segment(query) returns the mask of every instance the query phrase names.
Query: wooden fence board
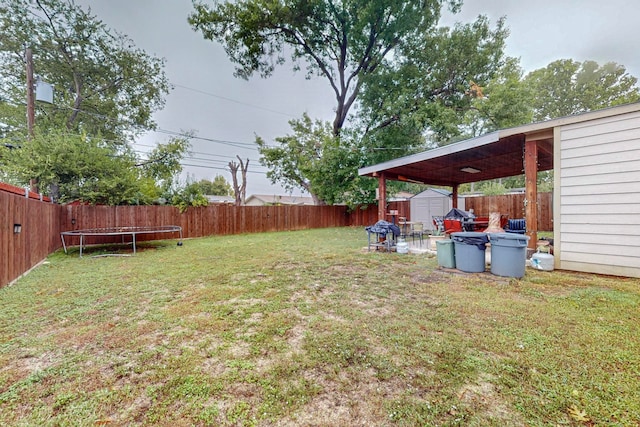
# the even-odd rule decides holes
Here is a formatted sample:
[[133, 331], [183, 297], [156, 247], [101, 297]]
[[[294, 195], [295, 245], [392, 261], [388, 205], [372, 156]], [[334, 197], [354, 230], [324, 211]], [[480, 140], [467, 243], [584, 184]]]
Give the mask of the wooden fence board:
[[[498, 212], [509, 216], [509, 218], [525, 218], [524, 208], [525, 194], [511, 194], [507, 195], [491, 196], [465, 197], [465, 210], [473, 209], [476, 216], [489, 216], [489, 212]], [[553, 214], [552, 210], [553, 202], [553, 198], [552, 193], [547, 192], [545, 193], [538, 193], [537, 200], [538, 207], [537, 211], [538, 217], [538, 231], [553, 231]]]

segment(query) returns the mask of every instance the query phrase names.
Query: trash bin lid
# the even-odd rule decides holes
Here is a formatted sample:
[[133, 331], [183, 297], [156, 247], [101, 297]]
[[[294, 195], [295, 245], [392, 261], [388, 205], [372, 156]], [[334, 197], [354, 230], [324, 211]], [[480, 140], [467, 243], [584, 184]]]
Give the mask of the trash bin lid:
[[453, 237], [478, 237], [482, 238], [483, 237], [487, 237], [487, 233], [479, 232], [455, 232], [450, 234]]
[[508, 233], [504, 232], [506, 233], [488, 233], [490, 241], [492, 239], [517, 240], [524, 240], [528, 241], [531, 237], [526, 235], [515, 233]]
[[477, 246], [479, 249], [484, 250], [485, 244], [489, 242], [488, 236], [486, 233], [478, 232], [456, 232], [451, 234], [453, 241], [458, 243]]
[[492, 246], [512, 247], [517, 248], [523, 248], [527, 246], [529, 241], [530, 237], [525, 235], [514, 233], [489, 233], [489, 240]]

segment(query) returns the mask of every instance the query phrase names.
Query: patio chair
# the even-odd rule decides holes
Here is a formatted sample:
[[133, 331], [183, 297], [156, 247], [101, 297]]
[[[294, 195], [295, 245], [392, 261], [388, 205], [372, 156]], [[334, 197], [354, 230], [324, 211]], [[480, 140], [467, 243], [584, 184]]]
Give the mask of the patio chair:
[[526, 230], [526, 219], [508, 219], [506, 228], [505, 229], [506, 232], [511, 233], [525, 234]]
[[446, 234], [450, 234], [456, 232], [462, 232], [463, 230], [462, 223], [460, 220], [456, 219], [444, 219], [444, 226], [445, 232]]
[[422, 247], [424, 231], [424, 225], [422, 222], [418, 222], [413, 224], [409, 233], [409, 237], [411, 237], [413, 242], [415, 243], [416, 236], [419, 240], [420, 247]]
[[441, 216], [434, 216], [433, 215], [432, 220], [434, 226], [434, 230], [439, 233], [444, 233], [445, 230], [444, 225], [444, 218]]

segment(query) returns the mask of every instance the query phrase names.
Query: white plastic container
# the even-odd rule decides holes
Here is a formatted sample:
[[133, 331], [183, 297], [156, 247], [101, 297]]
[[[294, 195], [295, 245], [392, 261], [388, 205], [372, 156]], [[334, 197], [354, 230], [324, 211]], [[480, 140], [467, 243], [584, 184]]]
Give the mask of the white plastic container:
[[399, 238], [396, 247], [396, 252], [400, 254], [407, 254], [409, 251], [408, 243], [403, 239]]
[[548, 271], [554, 271], [554, 256], [547, 253], [537, 252], [532, 255], [531, 260], [531, 267], [539, 270]]

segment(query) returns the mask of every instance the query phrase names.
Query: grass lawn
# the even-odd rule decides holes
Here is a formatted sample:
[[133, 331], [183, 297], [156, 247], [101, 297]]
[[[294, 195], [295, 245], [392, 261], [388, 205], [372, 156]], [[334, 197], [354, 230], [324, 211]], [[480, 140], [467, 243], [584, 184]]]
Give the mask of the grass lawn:
[[214, 426], [636, 426], [640, 425], [640, 280], [561, 272], [528, 271], [522, 280], [500, 278], [486, 274], [451, 274], [438, 269], [435, 257], [362, 251], [367, 239], [362, 227], [217, 237], [189, 240], [180, 248], [172, 241], [140, 244], [137, 257], [83, 257], [59, 252], [14, 285], [0, 289], [0, 425], [41, 426], [115, 425]]

